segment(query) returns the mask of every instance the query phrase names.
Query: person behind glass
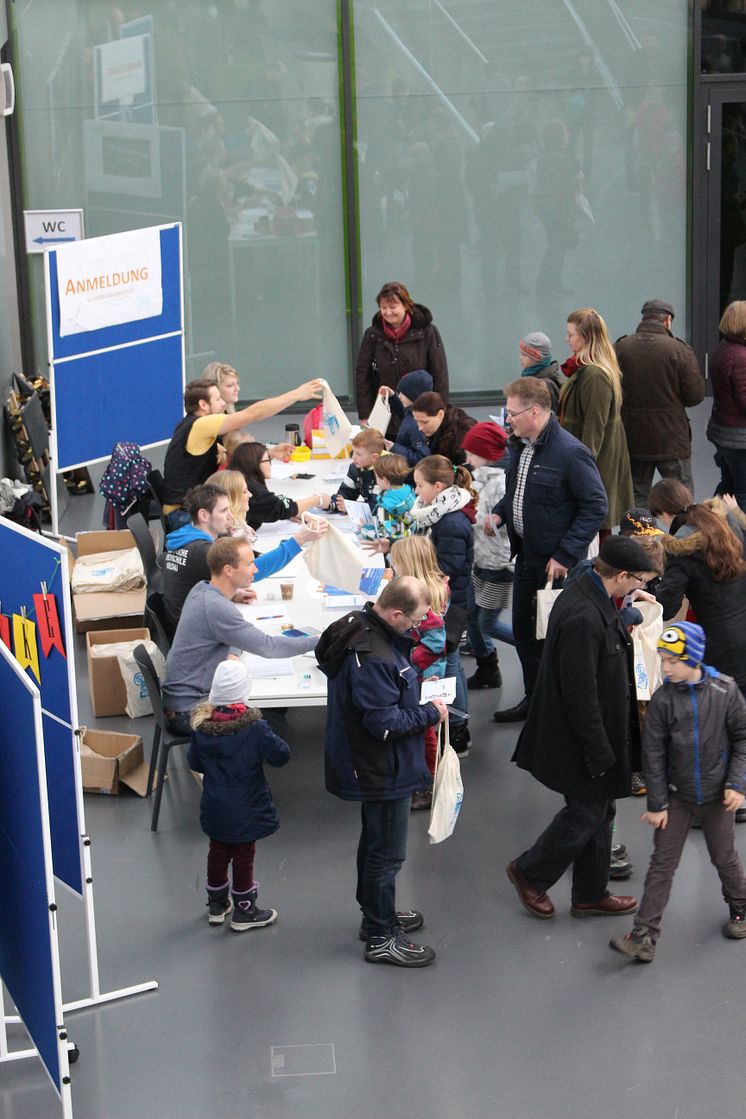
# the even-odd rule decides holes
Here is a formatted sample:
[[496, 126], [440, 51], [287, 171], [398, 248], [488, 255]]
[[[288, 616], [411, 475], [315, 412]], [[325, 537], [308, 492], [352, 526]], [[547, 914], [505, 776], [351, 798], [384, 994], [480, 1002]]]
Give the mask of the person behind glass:
[[562, 427], [588, 447], [594, 457], [607, 494], [609, 510], [600, 532], [601, 541], [617, 525], [624, 511], [634, 505], [634, 498], [630, 463], [625, 432], [621, 419], [622, 390], [620, 373], [614, 349], [609, 340], [604, 320], [594, 309], [582, 308], [570, 313], [567, 322], [567, 342], [573, 354], [561, 367], [568, 377], [560, 395], [559, 417]]
[[462, 446], [465, 433], [476, 423], [475, 419], [456, 406], [446, 403], [442, 396], [436, 392], [427, 392], [418, 397], [412, 404], [412, 415], [427, 443], [430, 455], [441, 455], [451, 460], [454, 465], [463, 465], [466, 460]]
[[506, 417], [512, 432], [507, 443], [512, 453], [506, 469], [506, 493], [493, 510], [495, 526], [506, 525], [515, 562], [512, 625], [516, 648], [522, 667], [525, 696], [518, 704], [494, 713], [496, 723], [525, 720], [536, 681], [543, 642], [536, 639], [535, 593], [547, 583], [563, 579], [569, 569], [586, 556], [590, 544], [607, 514], [608, 502], [592, 453], [578, 440], [562, 429], [551, 409], [551, 397], [545, 382], [530, 377], [518, 379], [506, 387]]
[[[216, 384], [225, 405], [224, 411], [226, 415], [235, 414], [240, 391], [240, 380], [238, 372], [229, 364], [221, 362], [210, 362], [202, 372], [202, 379], [210, 383]], [[226, 454], [226, 466], [229, 461], [229, 455], [240, 442], [254, 442], [253, 436], [246, 433], [229, 433], [222, 441]], [[268, 449], [271, 457], [283, 461], [290, 457], [293, 447], [288, 443], [279, 443]], [[230, 435], [237, 436], [242, 436], [231, 448], [229, 453], [226, 443]]]
[[451, 743], [456, 753], [462, 757], [468, 756], [471, 740], [468, 721], [468, 694], [465, 675], [460, 659], [459, 646], [466, 624], [474, 549], [473, 530], [478, 497], [472, 486], [471, 476], [465, 466], [454, 466], [450, 460], [440, 454], [419, 461], [414, 471], [415, 489], [418, 499], [410, 512], [416, 532], [428, 534], [435, 549], [439, 569], [449, 578], [451, 594], [448, 622], [448, 639], [446, 663], [446, 677], [456, 677], [456, 691], [454, 709], [448, 714]]
[[556, 910], [547, 892], [572, 866], [571, 915], [575, 917], [614, 916], [635, 912], [636, 898], [612, 895], [608, 892], [615, 799], [631, 796], [631, 772], [640, 769], [640, 742], [634, 686], [633, 644], [613, 601], [643, 589], [648, 561], [646, 553], [633, 538], [611, 536], [603, 543], [593, 569], [565, 588], [552, 609], [532, 703], [512, 759], [545, 787], [561, 795], [566, 803], [534, 843], [507, 866], [507, 875], [524, 907], [537, 918], [552, 919]]
[[251, 494], [251, 499], [246, 519], [248, 524], [257, 531], [262, 524], [293, 518], [312, 508], [330, 509], [332, 499], [328, 493], [318, 492], [297, 500], [273, 493], [266, 483], [271, 476], [272, 460], [267, 447], [262, 443], [255, 442], [238, 446], [233, 455], [231, 465], [243, 475]]
[[[441, 337], [432, 320], [432, 314], [425, 306], [414, 303], [404, 284], [397, 282], [390, 282], [383, 285], [376, 298], [379, 309], [363, 337], [356, 365], [356, 404], [361, 423], [367, 421], [380, 386], [386, 386], [395, 391], [403, 375], [414, 370], [428, 369], [432, 377], [434, 390], [447, 399], [449, 390], [447, 358]], [[398, 422], [394, 416], [391, 431], [395, 432]]]
[[392, 414], [397, 419], [398, 429], [392, 441], [387, 442], [388, 449], [394, 454], [404, 456], [411, 468], [422, 458], [431, 453], [428, 444], [412, 414], [412, 403], [424, 394], [432, 391], [433, 379], [426, 370], [415, 370], [401, 377], [396, 391], [386, 386], [381, 386], [379, 394], [388, 398]]
[[564, 383], [558, 362], [553, 359], [551, 352], [551, 341], [547, 335], [540, 331], [533, 331], [519, 341], [519, 360], [522, 368], [521, 377], [527, 377], [532, 376], [540, 379], [546, 384], [551, 396], [553, 413], [558, 411], [559, 395]]
[[397, 911], [395, 903], [395, 880], [406, 856], [407, 834], [412, 794], [426, 785], [429, 776], [424, 758], [424, 729], [447, 718], [447, 706], [438, 700], [421, 705], [417, 675], [409, 660], [412, 642], [408, 632], [425, 618], [430, 604], [427, 587], [417, 579], [403, 576], [387, 584], [376, 601], [335, 621], [321, 636], [315, 651], [320, 669], [329, 678], [325, 746], [325, 778], [327, 791], [343, 800], [361, 802], [362, 827], [357, 850], [357, 901], [364, 915], [358, 936], [366, 942], [365, 960], [415, 968], [428, 966], [436, 957], [432, 948], [410, 942], [409, 934], [424, 924], [423, 914], [415, 910]]
[[471, 584], [468, 591], [468, 611], [467, 636], [476, 659], [477, 669], [467, 682], [469, 689], [499, 688], [502, 681], [494, 639], [509, 636], [512, 642], [512, 630], [499, 621], [502, 611], [510, 606], [512, 595], [513, 568], [509, 538], [505, 527], [495, 528], [491, 512], [505, 494], [505, 473], [503, 460], [507, 439], [505, 431], [494, 422], [478, 423], [467, 432], [463, 443], [467, 464], [472, 472], [474, 489], [478, 492], [477, 516], [474, 528], [474, 561]]
[[[252, 677], [247, 667], [238, 658], [221, 661], [215, 671], [208, 699], [196, 707], [191, 716], [192, 740], [188, 756], [190, 768], [203, 775], [200, 815], [201, 828], [210, 839], [207, 864], [208, 923], [221, 926], [229, 917], [231, 930], [241, 932], [268, 926], [277, 920], [275, 909], [260, 909], [257, 900], [258, 883], [254, 880], [255, 842], [277, 831], [279, 823], [263, 768], [264, 762], [279, 768], [288, 762], [291, 753], [287, 743], [273, 732], [258, 710], [249, 706]], [[232, 883], [228, 879], [228, 870], [232, 863]]]
[[707, 430], [707, 438], [715, 447], [715, 461], [721, 472], [721, 478], [716, 493], [733, 493], [740, 507], [746, 511], [746, 301], [740, 300], [731, 303], [726, 309], [720, 321], [719, 328], [723, 336], [710, 358], [709, 369], [713, 390], [713, 407]]

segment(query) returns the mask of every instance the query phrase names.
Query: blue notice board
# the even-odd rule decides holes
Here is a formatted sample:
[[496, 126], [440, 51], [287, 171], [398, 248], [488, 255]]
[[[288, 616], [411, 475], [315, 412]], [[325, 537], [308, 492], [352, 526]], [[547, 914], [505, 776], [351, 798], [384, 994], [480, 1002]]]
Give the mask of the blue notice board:
[[57, 1029], [59, 992], [55, 992], [55, 969], [49, 914], [51, 876], [46, 865], [43, 793], [40, 787], [39, 759], [37, 753], [35, 705], [38, 693], [26, 683], [4, 647], [0, 653], [0, 720], [3, 730], [3, 740], [0, 752], [0, 898], [0, 974], [58, 1092], [62, 1089]]
[[160, 315], [62, 337], [60, 333], [57, 256], [54, 248], [47, 253], [47, 308], [50, 337], [48, 341], [53, 377], [53, 423], [56, 445], [55, 470], [60, 471], [107, 458], [118, 441], [132, 441], [143, 447], [168, 440], [183, 414], [183, 390], [184, 384], [181, 225], [159, 227], [161, 254], [162, 310]]
[[[39, 681], [30, 667], [25, 668], [26, 675], [40, 689], [42, 709], [54, 875], [80, 895], [83, 891], [83, 880], [76, 766], [77, 749], [74, 737], [73, 716], [78, 720], [74, 707], [74, 674], [72, 633], [66, 551], [62, 546], [0, 518], [0, 554], [3, 558], [0, 574], [0, 622], [6, 625], [15, 652], [13, 616], [20, 615], [24, 608], [29, 619], [34, 622]], [[56, 646], [51, 647], [47, 657], [44, 653], [34, 596], [40, 594], [42, 581], [46, 583], [47, 591], [55, 607], [59, 632], [58, 639], [65, 652], [64, 657]]]

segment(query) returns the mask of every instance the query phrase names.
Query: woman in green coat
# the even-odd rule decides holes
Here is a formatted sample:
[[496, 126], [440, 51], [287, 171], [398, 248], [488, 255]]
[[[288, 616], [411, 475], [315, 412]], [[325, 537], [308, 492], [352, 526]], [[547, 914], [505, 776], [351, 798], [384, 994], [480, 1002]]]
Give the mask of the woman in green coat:
[[573, 355], [562, 367], [568, 378], [560, 394], [559, 419], [562, 426], [588, 447], [594, 457], [607, 493], [609, 508], [608, 516], [601, 530], [601, 539], [620, 523], [621, 515], [634, 505], [632, 478], [626, 437], [620, 414], [622, 398], [621, 377], [614, 350], [609, 340], [604, 320], [594, 309], [583, 308], [572, 312], [567, 319], [567, 341]]

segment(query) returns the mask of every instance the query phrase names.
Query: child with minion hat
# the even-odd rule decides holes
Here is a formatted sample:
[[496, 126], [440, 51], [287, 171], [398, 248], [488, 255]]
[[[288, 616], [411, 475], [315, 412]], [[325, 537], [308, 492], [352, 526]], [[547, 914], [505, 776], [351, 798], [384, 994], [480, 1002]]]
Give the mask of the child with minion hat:
[[655, 828], [654, 848], [633, 930], [624, 936], [612, 938], [610, 947], [639, 962], [652, 962], [663, 916], [686, 837], [694, 820], [701, 826], [712, 863], [717, 869], [730, 916], [723, 933], [730, 939], [746, 939], [746, 876], [735, 846], [734, 815], [743, 803], [746, 786], [746, 703], [736, 682], [704, 663], [705, 637], [700, 625], [683, 621], [666, 627], [657, 644], [665, 681], [649, 702], [642, 742], [643, 766], [647, 781], [647, 810], [641, 818]]

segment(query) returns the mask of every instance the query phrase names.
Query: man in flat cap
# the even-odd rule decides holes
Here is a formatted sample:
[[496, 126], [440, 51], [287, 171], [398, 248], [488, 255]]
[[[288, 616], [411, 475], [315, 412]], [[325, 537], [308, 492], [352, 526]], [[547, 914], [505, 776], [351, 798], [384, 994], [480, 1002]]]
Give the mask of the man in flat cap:
[[662, 477], [675, 477], [693, 492], [691, 461], [691, 433], [685, 409], [702, 402], [705, 386], [694, 351], [683, 341], [673, 336], [671, 329], [674, 312], [672, 305], [658, 298], [643, 303], [641, 321], [634, 334], [619, 338], [615, 346], [622, 377], [623, 404], [621, 414], [627, 437], [636, 505], [646, 506], [656, 468]]
[[564, 796], [565, 804], [532, 846], [507, 866], [507, 874], [526, 910], [542, 920], [554, 917], [555, 908], [547, 892], [572, 866], [571, 913], [574, 917], [613, 916], [634, 912], [637, 903], [634, 897], [611, 895], [608, 890], [612, 830], [616, 798], [631, 796], [631, 775], [640, 765], [639, 727], [634, 682], [633, 645], [614, 600], [640, 591], [651, 574], [647, 554], [638, 541], [630, 537], [611, 536], [604, 542], [593, 567], [563, 590], [551, 612], [536, 686], [513, 760], [542, 784]]

